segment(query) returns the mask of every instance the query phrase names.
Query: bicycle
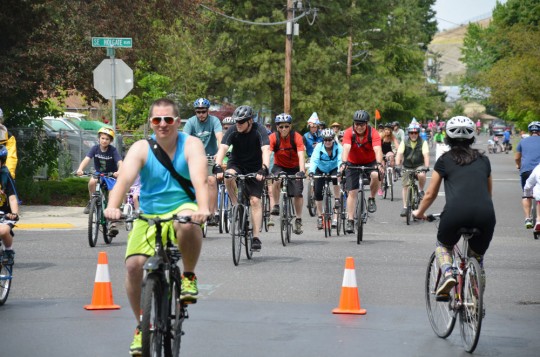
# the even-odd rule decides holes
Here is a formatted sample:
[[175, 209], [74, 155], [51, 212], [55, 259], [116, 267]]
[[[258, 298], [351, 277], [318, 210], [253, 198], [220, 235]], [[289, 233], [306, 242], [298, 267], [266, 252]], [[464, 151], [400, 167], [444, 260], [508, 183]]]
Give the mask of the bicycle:
[[310, 182], [308, 186], [308, 190], [307, 207], [309, 213], [311, 217], [315, 217], [316, 215], [316, 209], [314, 191], [314, 184], [313, 180], [310, 180]]
[[230, 223], [230, 207], [229, 196], [226, 190], [226, 187], [223, 180], [218, 181], [218, 201], [219, 223], [219, 234], [224, 232], [229, 233]]
[[529, 217], [533, 218], [532, 219], [533, 229], [533, 235], [534, 239], [540, 239], [540, 231], [534, 231], [534, 227], [536, 226], [537, 220], [536, 221], [537, 213], [537, 206], [538, 204], [534, 197], [530, 196], [524, 196], [521, 198], [530, 198], [531, 200], [531, 207]]
[[338, 211], [337, 224], [337, 228], [338, 236], [340, 231], [342, 231], [343, 235], [347, 234], [346, 230], [347, 214], [347, 198], [348, 194], [345, 188], [345, 178], [343, 175], [339, 184], [340, 190], [339, 197], [340, 207]]
[[365, 184], [369, 186], [370, 180], [370, 176], [371, 171], [377, 170], [377, 167], [365, 166], [348, 166], [347, 169], [354, 170], [360, 170], [361, 172], [359, 178], [359, 188], [358, 192], [359, 196], [357, 199], [355, 211], [354, 215], [354, 219], [356, 228], [357, 238], [357, 244], [360, 244], [363, 239], [363, 227], [367, 222], [369, 215], [367, 208], [367, 200], [365, 196], [364, 188]]
[[163, 355], [176, 357], [180, 355], [181, 338], [184, 333], [182, 328], [184, 320], [189, 318], [187, 307], [189, 303], [181, 300], [181, 272], [178, 264], [182, 256], [176, 244], [171, 241], [168, 235], [163, 243], [161, 227], [163, 222], [176, 221], [182, 224], [193, 224], [200, 225], [200, 223], [191, 221], [191, 217], [174, 215], [166, 218], [149, 218], [135, 212], [131, 217], [121, 216], [127, 222], [132, 222], [137, 218], [156, 226], [154, 255], [148, 258], [143, 267], [144, 273], [142, 288], [141, 305], [142, 309], [140, 325], [142, 336], [142, 357]]
[[[289, 175], [285, 172], [282, 171], [273, 178], [276, 180], [281, 180], [280, 187], [280, 224], [281, 240], [284, 247], [291, 242], [292, 226], [293, 220], [296, 216], [293, 197], [289, 196], [287, 188], [288, 186], [289, 180], [299, 179], [303, 179], [303, 177], [299, 177], [295, 175]], [[313, 198], [313, 206], [314, 204], [314, 196]]]
[[[481, 232], [475, 228], [461, 228], [460, 232], [462, 239], [462, 245], [460, 249], [457, 243], [453, 249], [453, 261], [452, 270], [457, 282], [448, 295], [436, 296], [436, 290], [444, 276], [439, 266], [434, 251], [431, 255], [426, 273], [425, 297], [428, 317], [433, 330], [438, 337], [445, 338], [451, 334], [455, 325], [457, 315], [459, 314], [461, 339], [466, 351], [472, 353], [475, 349], [479, 339], [482, 321], [485, 314], [485, 309], [483, 305], [483, 295], [485, 287], [485, 275], [482, 267], [476, 258], [467, 256], [469, 239]], [[439, 218], [440, 214], [427, 215], [428, 221], [433, 221]]]
[[224, 178], [235, 178], [237, 183], [238, 192], [237, 193], [237, 205], [233, 206], [231, 216], [232, 255], [234, 265], [238, 266], [240, 259], [242, 245], [244, 245], [246, 256], [249, 261], [252, 257], [253, 251], [252, 247], [253, 237], [253, 230], [249, 225], [251, 209], [249, 196], [246, 191], [245, 180], [249, 178], [255, 178], [257, 174], [253, 173], [245, 175], [225, 173]]
[[394, 167], [391, 167], [389, 162], [387, 158], [385, 156], [383, 159], [385, 163], [385, 173], [383, 181], [383, 193], [384, 191], [383, 198], [386, 199], [389, 191], [390, 200], [393, 201], [394, 181], [395, 174], [394, 173]]
[[410, 222], [414, 220], [412, 212], [418, 208], [420, 202], [419, 189], [417, 184], [418, 176], [417, 178], [418, 173], [425, 172], [429, 171], [429, 168], [421, 169], [405, 169], [404, 167], [402, 171], [404, 175], [409, 175], [409, 185], [407, 191], [406, 221], [407, 225], [410, 225]]
[[270, 199], [268, 189], [268, 185], [266, 181], [263, 187], [262, 198], [261, 196], [262, 210], [262, 219], [260, 231], [262, 232], [263, 226], [265, 230], [265, 232], [269, 232], [269, 225], [268, 225], [271, 218], [271, 214]]
[[[123, 215], [127, 216], [131, 216], [133, 214], [134, 210], [134, 202], [133, 189], [130, 188], [130, 191], [127, 193], [126, 198], [126, 202], [122, 204], [121, 209]], [[125, 226], [126, 231], [131, 231], [133, 226], [133, 222], [125, 222], [124, 226]]]
[[[313, 179], [324, 179], [323, 194], [323, 203], [322, 208], [323, 226], [325, 233], [325, 237], [331, 236], [331, 228], [332, 218], [334, 214], [333, 204], [333, 197], [330, 186], [331, 179], [337, 179], [337, 176], [323, 173], [319, 174], [313, 175], [310, 177]], [[339, 231], [337, 233], [339, 236]]]
[[[4, 250], [2, 246], [2, 242], [0, 239], [0, 306], [4, 305], [7, 300], [10, 291], [13, 274], [13, 263], [8, 261], [4, 259]], [[4, 223], [7, 219], [4, 212], [0, 211], [0, 222]], [[17, 221], [10, 220], [10, 222], [15, 222]]]
[[88, 221], [88, 240], [90, 247], [95, 247], [98, 239], [99, 233], [101, 232], [105, 243], [109, 245], [114, 237], [109, 234], [107, 225], [108, 223], [104, 215], [104, 211], [107, 206], [108, 199], [107, 195], [108, 191], [106, 180], [113, 178], [113, 173], [103, 173], [95, 172], [90, 174], [85, 173], [81, 176], [91, 176], [97, 180], [95, 192], [92, 195], [89, 212]]

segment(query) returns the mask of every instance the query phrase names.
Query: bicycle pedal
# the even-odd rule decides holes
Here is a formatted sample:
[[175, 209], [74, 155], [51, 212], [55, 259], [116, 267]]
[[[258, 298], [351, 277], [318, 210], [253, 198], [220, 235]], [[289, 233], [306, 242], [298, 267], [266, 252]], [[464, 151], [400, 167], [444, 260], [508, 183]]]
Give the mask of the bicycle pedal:
[[182, 300], [185, 305], [189, 305], [196, 304], [197, 302], [197, 300]]
[[441, 302], [446, 302], [450, 301], [450, 295], [448, 294], [440, 294], [442, 295], [437, 295], [436, 297], [436, 301]]

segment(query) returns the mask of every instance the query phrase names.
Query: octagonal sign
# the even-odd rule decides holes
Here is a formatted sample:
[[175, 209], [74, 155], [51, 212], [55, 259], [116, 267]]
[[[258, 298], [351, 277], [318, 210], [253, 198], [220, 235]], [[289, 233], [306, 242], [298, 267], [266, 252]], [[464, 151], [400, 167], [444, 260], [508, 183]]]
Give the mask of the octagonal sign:
[[[113, 95], [112, 80], [112, 59], [105, 59], [93, 70], [94, 88], [104, 97], [111, 100]], [[134, 84], [133, 71], [122, 59], [114, 59], [115, 73], [115, 95], [116, 99], [122, 99], [130, 92]]]

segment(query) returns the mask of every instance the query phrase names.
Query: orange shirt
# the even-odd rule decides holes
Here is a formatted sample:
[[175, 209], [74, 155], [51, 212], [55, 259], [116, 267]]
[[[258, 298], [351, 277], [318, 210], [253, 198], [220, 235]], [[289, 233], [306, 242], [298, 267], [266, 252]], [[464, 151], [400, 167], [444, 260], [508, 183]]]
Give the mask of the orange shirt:
[[284, 168], [295, 168], [299, 166], [298, 152], [302, 152], [305, 151], [305, 148], [302, 137], [299, 133], [295, 132], [294, 137], [297, 152], [294, 152], [290, 140], [290, 134], [285, 138], [280, 138], [280, 145], [279, 150], [275, 150], [276, 142], [276, 135], [279, 135], [279, 133], [274, 133], [271, 135], [269, 135], [270, 143], [270, 151], [275, 152], [274, 157], [274, 164]]

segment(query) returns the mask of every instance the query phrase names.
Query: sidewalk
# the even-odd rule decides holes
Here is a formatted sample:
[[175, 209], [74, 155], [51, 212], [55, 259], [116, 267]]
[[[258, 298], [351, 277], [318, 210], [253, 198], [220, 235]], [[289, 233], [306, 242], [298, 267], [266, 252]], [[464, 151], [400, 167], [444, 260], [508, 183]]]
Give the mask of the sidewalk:
[[61, 230], [65, 229], [69, 230], [78, 229], [87, 229], [88, 223], [88, 215], [83, 213], [84, 207], [45, 206], [38, 206], [20, 205], [20, 219], [15, 228], [17, 230]]

